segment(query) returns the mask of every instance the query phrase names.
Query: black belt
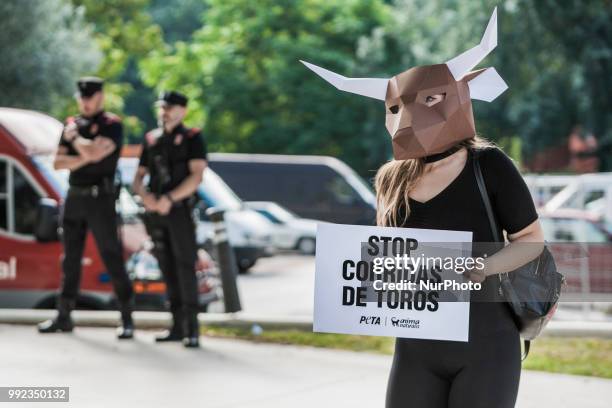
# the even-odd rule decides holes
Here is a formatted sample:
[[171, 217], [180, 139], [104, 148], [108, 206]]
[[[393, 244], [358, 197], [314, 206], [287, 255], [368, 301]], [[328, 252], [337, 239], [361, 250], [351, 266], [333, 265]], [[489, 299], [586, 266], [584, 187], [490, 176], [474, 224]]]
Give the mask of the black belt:
[[92, 185], [90, 186], [70, 186], [68, 190], [68, 195], [75, 195], [96, 197], [102, 194], [115, 194], [114, 186], [102, 185]]

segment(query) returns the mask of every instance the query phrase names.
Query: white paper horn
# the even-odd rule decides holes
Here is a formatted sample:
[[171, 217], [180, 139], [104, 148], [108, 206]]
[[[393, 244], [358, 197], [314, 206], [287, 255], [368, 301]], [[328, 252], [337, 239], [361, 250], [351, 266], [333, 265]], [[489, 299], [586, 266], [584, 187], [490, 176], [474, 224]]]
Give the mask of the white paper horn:
[[464, 75], [470, 71], [492, 51], [497, 45], [497, 7], [495, 7], [480, 43], [476, 46], [466, 51], [454, 58], [446, 62], [446, 64], [451, 72], [455, 80], [459, 81]]
[[338, 89], [348, 92], [381, 100], [385, 100], [388, 82], [388, 79], [374, 78], [348, 78], [313, 64], [300, 60], [303, 64]]

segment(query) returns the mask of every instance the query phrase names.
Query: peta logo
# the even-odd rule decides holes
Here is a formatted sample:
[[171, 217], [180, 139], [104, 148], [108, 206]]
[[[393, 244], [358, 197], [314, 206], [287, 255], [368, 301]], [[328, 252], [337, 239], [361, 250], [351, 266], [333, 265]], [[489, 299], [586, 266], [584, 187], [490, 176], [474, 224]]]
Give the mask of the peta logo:
[[362, 315], [360, 319], [360, 324], [371, 325], [381, 325], [381, 318], [377, 316], [364, 316]]
[[0, 280], [16, 280], [17, 261], [15, 257], [11, 257], [8, 262], [0, 261]]

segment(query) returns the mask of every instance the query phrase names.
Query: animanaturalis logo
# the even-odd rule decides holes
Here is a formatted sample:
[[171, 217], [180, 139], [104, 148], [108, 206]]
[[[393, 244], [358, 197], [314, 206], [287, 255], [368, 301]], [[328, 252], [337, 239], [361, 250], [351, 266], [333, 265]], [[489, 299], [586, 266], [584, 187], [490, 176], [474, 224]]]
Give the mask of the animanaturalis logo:
[[395, 317], [391, 317], [391, 323], [393, 327], [414, 328], [419, 328], [420, 326], [420, 320], [416, 319], [400, 319]]

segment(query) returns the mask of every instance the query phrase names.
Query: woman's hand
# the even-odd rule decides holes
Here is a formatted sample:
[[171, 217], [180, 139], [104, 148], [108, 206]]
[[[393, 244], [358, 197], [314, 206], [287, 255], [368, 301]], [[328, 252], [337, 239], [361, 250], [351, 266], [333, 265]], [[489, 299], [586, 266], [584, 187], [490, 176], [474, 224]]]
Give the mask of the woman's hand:
[[475, 265], [471, 268], [466, 270], [463, 274], [466, 278], [473, 282], [478, 283], [480, 283], [484, 281], [487, 275], [486, 276], [485, 268], [477, 268]]

